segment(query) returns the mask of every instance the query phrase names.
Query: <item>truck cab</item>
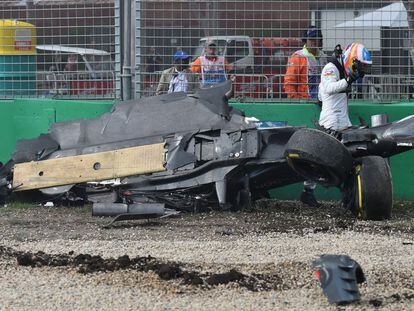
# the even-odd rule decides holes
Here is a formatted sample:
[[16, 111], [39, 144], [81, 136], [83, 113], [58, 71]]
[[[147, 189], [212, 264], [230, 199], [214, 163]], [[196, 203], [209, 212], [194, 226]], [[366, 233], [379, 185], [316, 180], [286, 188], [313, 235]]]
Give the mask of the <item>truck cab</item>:
[[206, 42], [212, 41], [216, 43], [217, 49], [217, 54], [224, 57], [232, 67], [233, 73], [235, 74], [234, 89], [234, 97], [239, 98], [274, 98], [283, 96], [283, 80], [288, 59], [296, 50], [302, 48], [303, 42], [298, 38], [268, 37], [253, 38], [248, 36], [217, 36], [213, 37], [204, 37], [199, 40], [199, 45], [193, 53], [194, 58], [203, 55]]

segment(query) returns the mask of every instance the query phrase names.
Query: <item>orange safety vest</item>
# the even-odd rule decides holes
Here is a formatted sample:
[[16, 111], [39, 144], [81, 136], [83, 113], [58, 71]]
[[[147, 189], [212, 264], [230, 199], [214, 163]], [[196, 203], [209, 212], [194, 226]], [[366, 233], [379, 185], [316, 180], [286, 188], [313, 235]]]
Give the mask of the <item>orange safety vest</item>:
[[327, 61], [325, 55], [320, 55], [317, 57], [313, 56], [304, 46], [304, 48], [295, 52], [290, 58], [287, 65], [287, 68], [284, 80], [284, 89], [289, 98], [304, 99], [317, 99], [318, 93], [318, 87], [320, 80], [320, 75], [323, 67]]

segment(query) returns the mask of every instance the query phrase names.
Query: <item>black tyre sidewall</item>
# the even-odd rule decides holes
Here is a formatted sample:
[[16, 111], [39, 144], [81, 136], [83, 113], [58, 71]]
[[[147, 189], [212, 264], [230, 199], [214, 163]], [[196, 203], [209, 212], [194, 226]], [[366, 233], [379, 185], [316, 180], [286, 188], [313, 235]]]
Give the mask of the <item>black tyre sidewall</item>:
[[[299, 174], [308, 179], [317, 181], [323, 185], [330, 186], [338, 186], [346, 180], [351, 172], [353, 167], [353, 159], [351, 155], [344, 145], [335, 138], [328, 134], [315, 129], [306, 129], [298, 130], [292, 135], [286, 146], [285, 155], [290, 166]], [[310, 164], [318, 170], [326, 173], [326, 181], [316, 180], [311, 172], [307, 173], [307, 164]]]
[[378, 156], [368, 156], [360, 159], [359, 169], [357, 165], [357, 171], [355, 183], [355, 211], [357, 212], [357, 216], [365, 220], [385, 220], [390, 218], [392, 209], [393, 199], [392, 179], [390, 169], [386, 159]]

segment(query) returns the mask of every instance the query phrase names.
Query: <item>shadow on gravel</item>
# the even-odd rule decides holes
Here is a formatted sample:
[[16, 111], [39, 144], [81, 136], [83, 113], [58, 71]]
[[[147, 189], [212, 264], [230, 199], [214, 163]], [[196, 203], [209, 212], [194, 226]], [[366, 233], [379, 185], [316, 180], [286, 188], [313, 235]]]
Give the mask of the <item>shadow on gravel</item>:
[[[310, 286], [304, 282], [298, 282], [293, 278], [292, 282], [282, 282], [282, 275], [274, 274], [258, 274], [246, 275], [234, 269], [224, 273], [203, 273], [196, 271], [189, 271], [184, 269], [183, 266], [176, 262], [162, 262], [152, 256], [131, 258], [126, 255], [116, 258], [111, 258], [105, 259], [100, 256], [93, 256], [89, 254], [81, 254], [75, 255], [72, 251], [66, 254], [51, 255], [40, 251], [36, 253], [17, 251], [7, 247], [0, 246], [0, 256], [4, 257], [15, 258], [19, 266], [29, 266], [33, 268], [42, 267], [67, 267], [76, 268], [78, 273], [85, 274], [100, 272], [110, 272], [128, 269], [143, 272], [154, 272], [163, 280], [181, 280], [182, 284], [200, 286], [201, 288], [208, 289], [217, 285], [233, 283], [238, 285], [251, 291], [263, 291], [287, 289]], [[293, 263], [297, 269], [297, 274], [302, 278], [305, 274], [309, 274], [306, 264], [298, 263]]]
[[178, 217], [147, 221], [130, 221], [117, 223], [106, 230], [100, 230], [109, 220], [105, 218], [94, 218], [90, 216], [90, 207], [58, 208], [35, 207], [22, 209], [14, 207], [0, 208], [0, 226], [4, 236], [14, 239], [42, 239], [46, 238], [73, 239], [87, 235], [91, 237], [97, 236], [101, 239], [123, 238], [123, 229], [130, 229], [144, 232], [151, 238], [156, 240], [170, 234], [172, 228], [183, 237], [202, 237], [227, 238], [238, 237], [251, 234], [276, 233], [285, 233], [298, 235], [339, 233], [347, 231], [386, 235], [404, 234], [410, 240], [410, 236], [414, 231], [413, 221], [414, 217], [414, 204], [409, 202], [398, 202], [394, 204], [392, 219], [388, 221], [357, 221], [350, 211], [343, 209], [339, 203], [323, 202], [322, 207], [312, 208], [304, 205], [297, 201], [281, 201], [268, 199], [256, 201], [248, 210], [233, 212], [183, 213]]
[[144, 228], [149, 229], [161, 227], [165, 226], [165, 222], [160, 221], [160, 220], [156, 221], [146, 220], [141, 220], [141, 222], [133, 221], [129, 221], [116, 223], [109, 225], [105, 225], [100, 228], [108, 230], [115, 229], [123, 229], [140, 228]]
[[[254, 203], [251, 209], [247, 213], [246, 223], [254, 224], [259, 231], [268, 232], [276, 232], [300, 234], [319, 233], [336, 233], [346, 230], [377, 234], [395, 234], [395, 232], [406, 233], [414, 233], [414, 228], [412, 221], [414, 218], [414, 204], [411, 202], [394, 202], [392, 218], [387, 221], [365, 221], [357, 220], [351, 212], [341, 207], [340, 203], [323, 202], [320, 207], [310, 207], [296, 201], [259, 200]], [[249, 214], [256, 217], [248, 217]]]
[[264, 232], [277, 232], [301, 234], [318, 233], [327, 233], [345, 230], [352, 230], [356, 222], [355, 217], [348, 211], [342, 208], [337, 204], [325, 202], [319, 207], [309, 207], [297, 201], [260, 200], [254, 204], [249, 212], [257, 216], [255, 219], [258, 229]]

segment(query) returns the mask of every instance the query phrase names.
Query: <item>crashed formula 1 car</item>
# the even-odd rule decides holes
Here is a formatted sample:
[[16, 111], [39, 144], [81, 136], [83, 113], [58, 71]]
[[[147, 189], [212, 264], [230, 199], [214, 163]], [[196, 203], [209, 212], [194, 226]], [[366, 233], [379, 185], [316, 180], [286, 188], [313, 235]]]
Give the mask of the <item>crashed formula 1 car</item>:
[[230, 83], [223, 83], [213, 88], [201, 89], [194, 95], [175, 93], [115, 104], [112, 111], [96, 119], [71, 121], [53, 124], [48, 133], [34, 139], [18, 141], [12, 159], [0, 169], [0, 184], [3, 195], [18, 191], [39, 190], [45, 195], [55, 196], [73, 193], [94, 203], [93, 213], [97, 215], [117, 215], [162, 214], [163, 208], [191, 211], [209, 208], [228, 209], [239, 209], [249, 205], [251, 201], [265, 197], [270, 189], [306, 180], [313, 180], [322, 185], [339, 187], [343, 194], [343, 203], [359, 217], [365, 219], [386, 219], [390, 217], [392, 204], [392, 185], [389, 165], [386, 158], [411, 149], [414, 141], [414, 116], [399, 121], [371, 128], [356, 128], [343, 131], [341, 141], [326, 133], [315, 129], [289, 126], [261, 128], [246, 119], [241, 111], [229, 106], [225, 95], [230, 89]]

